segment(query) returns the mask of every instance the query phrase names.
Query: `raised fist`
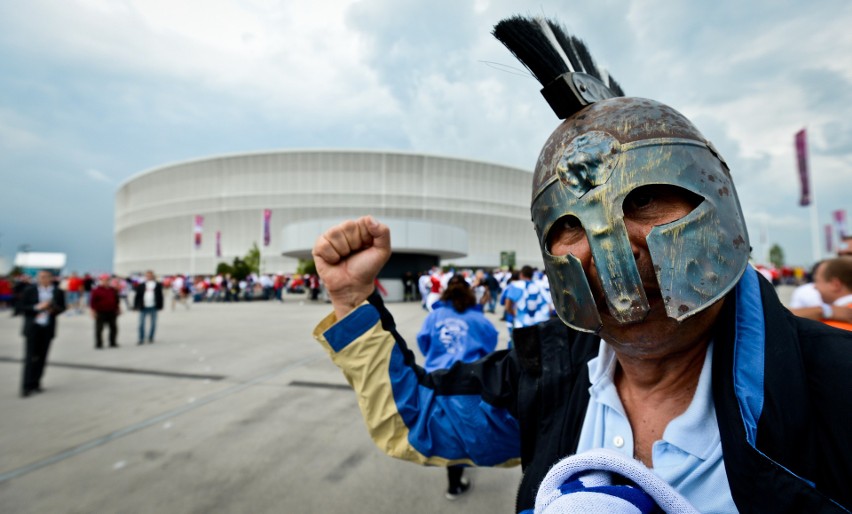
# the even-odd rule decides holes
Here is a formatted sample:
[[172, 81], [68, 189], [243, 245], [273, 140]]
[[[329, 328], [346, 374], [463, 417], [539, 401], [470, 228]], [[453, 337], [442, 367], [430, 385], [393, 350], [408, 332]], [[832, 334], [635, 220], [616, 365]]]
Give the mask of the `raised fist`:
[[391, 253], [389, 228], [368, 216], [354, 220], [349, 220], [331, 228], [317, 239], [312, 252], [318, 273], [324, 283], [336, 315], [339, 320], [364, 301], [372, 293], [377, 275], [389, 258]]

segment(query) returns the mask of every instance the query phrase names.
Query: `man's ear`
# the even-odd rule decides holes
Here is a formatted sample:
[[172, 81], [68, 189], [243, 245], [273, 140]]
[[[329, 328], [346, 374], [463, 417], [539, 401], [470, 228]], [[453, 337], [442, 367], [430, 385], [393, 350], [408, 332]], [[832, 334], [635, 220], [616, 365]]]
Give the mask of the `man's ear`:
[[844, 288], [843, 284], [838, 277], [832, 277], [832, 278], [828, 280], [828, 282], [832, 290], [833, 291], [838, 292], [843, 290]]

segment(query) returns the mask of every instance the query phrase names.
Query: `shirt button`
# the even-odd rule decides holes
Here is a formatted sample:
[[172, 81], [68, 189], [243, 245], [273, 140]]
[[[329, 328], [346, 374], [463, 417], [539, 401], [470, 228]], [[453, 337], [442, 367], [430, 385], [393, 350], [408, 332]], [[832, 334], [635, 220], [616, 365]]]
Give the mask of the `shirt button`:
[[624, 440], [623, 437], [619, 436], [615, 436], [613, 439], [613, 444], [614, 444], [616, 448], [622, 448], [624, 444]]

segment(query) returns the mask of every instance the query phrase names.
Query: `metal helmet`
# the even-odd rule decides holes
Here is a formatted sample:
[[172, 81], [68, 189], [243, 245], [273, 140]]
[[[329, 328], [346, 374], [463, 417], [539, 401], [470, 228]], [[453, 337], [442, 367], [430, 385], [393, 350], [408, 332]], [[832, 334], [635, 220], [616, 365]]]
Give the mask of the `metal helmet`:
[[698, 195], [703, 201], [684, 218], [653, 228], [646, 240], [668, 316], [680, 321], [710, 306], [732, 289], [747, 266], [750, 247], [741, 209], [727, 165], [714, 148], [683, 115], [666, 105], [647, 99], [618, 97], [596, 101], [567, 118], [550, 136], [540, 154], [534, 174], [531, 210], [557, 314], [567, 324], [581, 331], [598, 332], [601, 321], [591, 289], [579, 259], [571, 255], [553, 256], [547, 244], [549, 232], [557, 221], [566, 216], [576, 216], [584, 228], [610, 313], [620, 324], [644, 320], [649, 307], [623, 219], [623, 201], [636, 188], [647, 185], [673, 185]]
[[559, 256], [551, 255], [547, 239], [556, 222], [566, 216], [575, 216], [583, 225], [608, 309], [618, 323], [642, 322], [650, 309], [624, 221], [623, 202], [632, 191], [645, 185], [667, 185], [679, 187], [701, 197], [701, 203], [683, 218], [651, 229], [646, 241], [668, 317], [681, 321], [707, 308], [732, 289], [747, 266], [750, 248], [746, 228], [728, 167], [714, 148], [682, 114], [667, 106], [649, 99], [625, 98], [621, 87], [595, 64], [584, 42], [569, 34], [554, 20], [516, 16], [499, 21], [492, 33], [530, 70], [543, 86], [541, 92], [557, 116], [564, 121], [550, 136], [538, 159], [533, 180], [532, 217], [540, 243], [556, 312], [566, 324], [581, 331], [598, 332], [602, 323], [591, 288], [579, 259], [573, 255]]

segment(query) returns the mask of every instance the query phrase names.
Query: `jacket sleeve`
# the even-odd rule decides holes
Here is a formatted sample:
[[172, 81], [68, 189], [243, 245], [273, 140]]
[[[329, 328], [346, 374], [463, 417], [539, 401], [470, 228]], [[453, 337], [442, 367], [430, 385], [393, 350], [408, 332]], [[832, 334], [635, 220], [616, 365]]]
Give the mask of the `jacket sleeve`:
[[162, 284], [158, 282], [155, 288], [155, 298], [156, 308], [158, 311], [164, 309], [164, 297]]
[[38, 303], [39, 297], [37, 288], [31, 285], [24, 288], [19, 299], [16, 307], [18, 311], [26, 316], [35, 316], [35, 307]]
[[485, 344], [486, 350], [489, 354], [494, 351], [497, 345], [499, 335], [496, 329], [486, 318], [486, 326], [485, 324], [487, 334], [485, 340]]
[[520, 446], [519, 423], [513, 414], [513, 383], [518, 375], [514, 356], [509, 351], [497, 352], [473, 363], [456, 363], [449, 369], [427, 373], [415, 363], [413, 354], [396, 331], [393, 320], [378, 295], [373, 294], [370, 299], [338, 322], [332, 313], [315, 328], [314, 337], [323, 345], [355, 391], [361, 411], [373, 440], [382, 451], [394, 457], [422, 464], [445, 466], [459, 464], [486, 466], [512, 466], [520, 463]]
[[52, 314], [57, 315], [63, 313], [66, 309], [65, 293], [56, 286], [54, 290], [53, 300], [53, 304]]
[[428, 356], [431, 342], [431, 333], [433, 322], [433, 317], [431, 312], [425, 320], [421, 328], [416, 337], [418, 346], [422, 355]]

